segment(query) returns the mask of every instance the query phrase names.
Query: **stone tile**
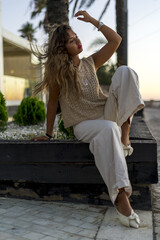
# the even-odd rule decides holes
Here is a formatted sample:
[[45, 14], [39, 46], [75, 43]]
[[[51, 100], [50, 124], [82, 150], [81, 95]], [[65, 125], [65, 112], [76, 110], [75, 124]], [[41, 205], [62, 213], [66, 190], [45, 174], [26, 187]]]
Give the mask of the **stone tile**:
[[27, 233], [28, 233], [28, 230], [23, 228], [15, 227], [14, 226], [11, 228], [6, 230], [6, 233], [8, 233], [12, 235], [15, 235], [22, 236]]
[[6, 240], [8, 238], [12, 237], [10, 234], [2, 231], [0, 231], [0, 240]]
[[46, 219], [39, 219], [41, 218], [34, 220], [32, 221], [33, 225], [34, 223], [40, 225], [46, 226], [52, 223], [53, 222]]
[[78, 220], [73, 218], [69, 218], [71, 219], [68, 219], [67, 224], [74, 226], [78, 226], [76, 227], [83, 225], [84, 223], [84, 221]]
[[15, 236], [11, 235], [13, 236], [5, 239], [6, 240], [27, 240], [29, 239], [17, 236]]
[[59, 238], [58, 239], [54, 237], [47, 236], [42, 239], [43, 240], [64, 240]]
[[153, 239], [152, 226], [152, 215], [151, 211], [136, 211], [136, 213], [140, 216], [141, 222], [140, 228], [139, 229], [129, 228], [124, 226], [120, 224], [117, 214], [114, 208], [109, 208], [107, 212], [100, 228], [98, 232], [96, 240], [116, 240], [114, 239], [123, 240], [143, 240], [143, 239], [147, 240], [151, 240]]
[[35, 232], [43, 234], [47, 236], [52, 236], [56, 237], [56, 236], [60, 237], [61, 234], [63, 237], [64, 232], [61, 231], [63, 228], [62, 229], [52, 228], [45, 226], [33, 224], [30, 229], [31, 232]]
[[78, 231], [78, 236], [79, 234], [82, 238], [82, 236], [88, 238], [94, 238], [96, 235], [96, 229], [95, 231], [93, 230], [84, 229], [82, 230], [79, 232]]
[[37, 240], [42, 239], [46, 236], [44, 235], [39, 233], [33, 232], [29, 232], [31, 233], [24, 234], [23, 237], [28, 239], [31, 240]]
[[0, 231], [4, 232], [12, 228], [13, 226], [9, 224], [10, 225], [3, 223], [1, 223], [0, 226]]
[[29, 222], [23, 221], [19, 219], [15, 219], [12, 224], [14, 226], [24, 228], [30, 228], [32, 224], [32, 222]]
[[37, 216], [32, 215], [28, 214], [23, 214], [25, 215], [21, 215], [19, 218], [19, 219], [27, 222], [31, 222], [37, 219]]
[[[93, 223], [99, 223], [103, 217], [103, 215], [101, 214], [98, 215], [93, 217], [92, 216], [88, 216], [84, 218], [83, 219], [84, 222]], [[88, 215], [90, 215], [89, 213]]]
[[68, 218], [64, 218], [63, 216], [56, 216], [52, 219], [54, 222], [61, 223], [66, 223], [66, 222]]
[[7, 210], [6, 209], [0, 208], [0, 214], [2, 214], [6, 213]]
[[34, 224], [32, 224], [30, 228], [30, 232], [34, 232], [41, 233], [47, 235], [53, 235], [54, 231], [54, 229], [50, 228], [49, 228], [45, 226]]
[[34, 216], [41, 218], [48, 219], [52, 219], [54, 215], [53, 213], [51, 214], [50, 214], [45, 211], [43, 212], [37, 212]]
[[92, 239], [93, 240], [93, 238], [89, 238], [83, 237], [78, 240], [91, 240]]
[[83, 223], [84, 224], [80, 225], [81, 228], [94, 230], [98, 229], [98, 224], [94, 224], [86, 223], [87, 222]]
[[63, 229], [64, 232], [74, 233], [72, 234], [80, 232], [82, 229], [82, 228], [74, 226], [70, 226], [68, 225], [67, 227], [68, 222], [65, 227]]
[[73, 240], [71, 239], [78, 240], [79, 240], [79, 235], [73, 234], [74, 233], [69, 233], [62, 231], [58, 231], [55, 233], [56, 234], [52, 236], [57, 237], [57, 239], [70, 240], [70, 239]]

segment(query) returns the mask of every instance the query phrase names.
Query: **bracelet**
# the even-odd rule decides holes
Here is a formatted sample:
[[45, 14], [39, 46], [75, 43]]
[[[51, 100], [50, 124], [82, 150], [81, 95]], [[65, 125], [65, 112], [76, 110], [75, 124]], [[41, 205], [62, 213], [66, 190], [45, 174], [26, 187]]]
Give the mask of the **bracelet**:
[[103, 22], [99, 22], [98, 29], [99, 32], [103, 24], [104, 26], [104, 23]]
[[49, 139], [54, 138], [52, 136], [46, 133], [45, 136], [49, 138]]

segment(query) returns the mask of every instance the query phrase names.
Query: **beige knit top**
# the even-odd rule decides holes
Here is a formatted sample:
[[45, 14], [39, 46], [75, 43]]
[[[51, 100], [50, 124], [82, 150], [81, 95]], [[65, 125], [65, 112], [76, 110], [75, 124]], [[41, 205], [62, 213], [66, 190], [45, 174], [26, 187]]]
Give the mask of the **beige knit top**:
[[94, 63], [93, 59], [90, 55], [89, 57], [80, 59], [80, 63], [78, 69], [78, 81], [80, 82], [81, 90], [81, 95], [78, 100], [77, 95], [71, 91], [69, 93], [67, 98], [63, 92], [63, 91], [60, 92], [59, 99], [62, 115], [64, 123], [64, 126], [67, 127], [73, 126], [85, 120], [91, 120], [96, 119], [102, 116], [104, 112], [104, 106], [107, 99], [107, 96], [103, 93], [98, 81], [97, 77]]

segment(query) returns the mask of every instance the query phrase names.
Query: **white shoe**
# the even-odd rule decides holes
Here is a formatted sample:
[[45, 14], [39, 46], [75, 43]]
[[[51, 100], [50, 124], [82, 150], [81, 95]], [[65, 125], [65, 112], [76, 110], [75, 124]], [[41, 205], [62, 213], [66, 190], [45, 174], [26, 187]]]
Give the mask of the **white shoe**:
[[130, 217], [129, 215], [128, 217], [123, 215], [116, 209], [119, 217], [120, 222], [125, 226], [130, 227], [136, 228], [138, 229], [140, 225], [140, 221], [139, 217], [133, 210], [132, 208], [131, 213]]
[[122, 142], [123, 152], [124, 150], [124, 155], [125, 157], [130, 156], [133, 152], [133, 147], [132, 149], [131, 145], [125, 146]]

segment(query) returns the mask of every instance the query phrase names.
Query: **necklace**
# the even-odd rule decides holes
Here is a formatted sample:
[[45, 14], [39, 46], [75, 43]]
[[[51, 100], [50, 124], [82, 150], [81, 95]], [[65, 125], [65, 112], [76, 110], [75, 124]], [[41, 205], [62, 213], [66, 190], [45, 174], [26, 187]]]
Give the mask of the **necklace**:
[[88, 81], [85, 79], [83, 79], [83, 83], [86, 87], [88, 85]]

